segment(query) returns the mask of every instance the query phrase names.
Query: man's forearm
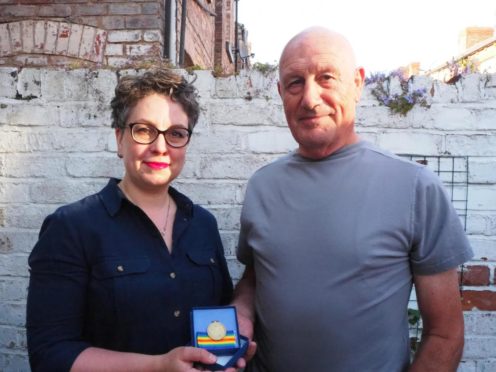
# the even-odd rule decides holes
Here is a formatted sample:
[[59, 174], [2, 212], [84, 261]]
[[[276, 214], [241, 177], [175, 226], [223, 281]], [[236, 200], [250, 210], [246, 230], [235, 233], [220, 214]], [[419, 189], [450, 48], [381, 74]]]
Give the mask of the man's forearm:
[[463, 335], [460, 337], [446, 338], [433, 334], [423, 335], [421, 343], [410, 368], [408, 372], [447, 372], [456, 371], [462, 355], [464, 342], [463, 341]]
[[236, 286], [234, 293], [233, 305], [235, 305], [239, 313], [253, 321], [255, 317], [254, 303], [255, 297], [255, 277], [254, 270], [252, 266], [247, 266], [244, 273], [242, 277]]

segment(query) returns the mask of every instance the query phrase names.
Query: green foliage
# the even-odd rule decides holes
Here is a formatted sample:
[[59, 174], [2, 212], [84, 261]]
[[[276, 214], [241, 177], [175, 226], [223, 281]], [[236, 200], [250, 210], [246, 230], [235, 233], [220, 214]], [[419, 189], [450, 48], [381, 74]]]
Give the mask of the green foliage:
[[278, 67], [278, 65], [277, 64], [263, 63], [257, 62], [253, 64], [252, 69], [260, 72], [264, 75], [267, 75], [276, 71], [277, 71]]

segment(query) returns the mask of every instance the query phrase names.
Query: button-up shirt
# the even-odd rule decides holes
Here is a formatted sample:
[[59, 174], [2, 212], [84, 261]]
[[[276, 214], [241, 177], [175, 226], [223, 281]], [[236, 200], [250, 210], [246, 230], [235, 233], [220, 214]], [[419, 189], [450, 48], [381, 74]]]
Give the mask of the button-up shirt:
[[127, 200], [117, 186], [118, 180], [112, 178], [106, 187], [98, 193], [75, 203], [62, 207], [46, 218], [41, 228], [39, 239], [29, 258], [30, 280], [27, 308], [27, 337], [31, 367], [36, 371], [68, 371], [79, 353], [90, 346], [114, 350], [150, 354], [160, 354], [190, 342], [190, 309], [199, 306], [214, 306], [228, 303], [232, 294], [232, 283], [229, 275], [215, 217], [170, 186], [169, 191], [177, 206], [173, 230], [173, 246], [170, 254], [158, 229], [142, 210]]

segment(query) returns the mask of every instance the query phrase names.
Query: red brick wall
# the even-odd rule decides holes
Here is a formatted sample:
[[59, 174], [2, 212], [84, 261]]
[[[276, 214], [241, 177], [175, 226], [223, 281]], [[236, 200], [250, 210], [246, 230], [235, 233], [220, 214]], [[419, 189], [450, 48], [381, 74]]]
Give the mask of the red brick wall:
[[[164, 0], [146, 0], [130, 1], [108, 0], [91, 1], [87, 0], [0, 0], [0, 65], [27, 66], [60, 65], [88, 66], [97, 65], [106, 65], [121, 67], [131, 64], [137, 67], [146, 63], [160, 59], [163, 55], [166, 12]], [[234, 20], [231, 14], [233, 0], [187, 0], [187, 17], [185, 39], [185, 49], [187, 65], [196, 65], [211, 70], [219, 64], [225, 72], [232, 72], [233, 66], [226, 56], [225, 41], [229, 40], [234, 45]], [[179, 53], [180, 39], [182, 0], [178, 0], [177, 7], [176, 38], [177, 53]], [[220, 38], [219, 44], [220, 48], [215, 48], [216, 38]]]
[[133, 1], [99, 0], [98, 2], [77, 0], [57, 0], [53, 1], [39, 0], [1, 0], [0, 5], [0, 65], [42, 65], [95, 64], [119, 66], [145, 58], [155, 59], [163, 54], [163, 36], [165, 13], [162, 1]]
[[466, 265], [460, 275], [460, 279], [464, 289], [462, 292], [462, 302], [464, 311], [465, 310], [496, 311], [496, 292], [494, 291], [488, 290], [490, 285], [496, 284], [496, 268], [491, 270], [490, 266], [480, 265]]

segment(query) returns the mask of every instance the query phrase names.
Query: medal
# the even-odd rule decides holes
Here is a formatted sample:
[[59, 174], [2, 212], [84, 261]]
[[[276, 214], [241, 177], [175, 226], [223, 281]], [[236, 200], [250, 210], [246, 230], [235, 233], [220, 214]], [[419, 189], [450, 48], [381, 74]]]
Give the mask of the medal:
[[224, 325], [221, 322], [217, 321], [213, 321], [208, 325], [207, 330], [208, 337], [215, 341], [217, 341], [223, 339], [226, 335], [226, 329]]

